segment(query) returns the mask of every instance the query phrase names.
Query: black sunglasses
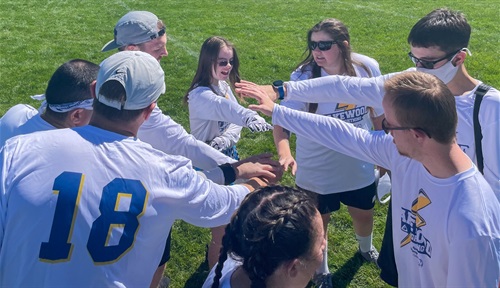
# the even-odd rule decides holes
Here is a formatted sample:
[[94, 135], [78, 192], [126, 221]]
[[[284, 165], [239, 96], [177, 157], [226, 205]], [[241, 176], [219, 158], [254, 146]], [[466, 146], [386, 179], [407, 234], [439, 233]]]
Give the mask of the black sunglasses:
[[163, 28], [159, 30], [156, 34], [157, 35], [154, 35], [150, 36], [151, 41], [152, 40], [162, 36], [165, 35], [166, 31], [165, 28]]
[[441, 58], [433, 61], [420, 59], [416, 57], [410, 52], [409, 51], [408, 55], [413, 63], [414, 63], [416, 66], [419, 62], [423, 68], [430, 69], [434, 69], [434, 65], [443, 60], [448, 59], [446, 60], [451, 60], [456, 54], [462, 50], [463, 49], [460, 49], [456, 51], [448, 54]]
[[218, 66], [222, 67], [226, 67], [229, 63], [232, 67], [234, 65], [234, 61], [232, 58], [231, 60], [227, 61], [229, 60], [223, 60], [218, 62]]
[[337, 44], [337, 42], [335, 41], [321, 41], [317, 42], [313, 41], [308, 42], [308, 46], [310, 50], [315, 50], [317, 46], [318, 47], [320, 51], [326, 51], [331, 49], [332, 45]]
[[388, 127], [387, 124], [387, 120], [384, 118], [382, 121], [382, 129], [387, 135], [392, 130], [419, 130], [423, 132], [430, 138], [432, 138], [428, 132], [421, 128], [415, 127]]

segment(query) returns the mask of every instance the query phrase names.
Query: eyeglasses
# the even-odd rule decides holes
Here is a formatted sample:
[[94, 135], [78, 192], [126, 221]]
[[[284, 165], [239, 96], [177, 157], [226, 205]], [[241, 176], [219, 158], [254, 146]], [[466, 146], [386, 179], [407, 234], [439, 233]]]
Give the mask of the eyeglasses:
[[308, 45], [308, 46], [310, 50], [315, 50], [317, 46], [318, 47], [320, 51], [327, 51], [331, 49], [332, 45], [337, 44], [337, 42], [335, 41], [321, 41], [317, 42], [313, 41], [310, 41]]
[[159, 30], [156, 34], [157, 35], [151, 35], [150, 38], [152, 40], [162, 36], [165, 35], [166, 31], [165, 28], [163, 28]]
[[385, 117], [382, 121], [382, 129], [387, 135], [392, 130], [419, 130], [423, 132], [430, 138], [432, 138], [428, 132], [421, 128], [417, 127], [389, 127], [387, 123], [387, 119], [386, 121]]
[[231, 60], [227, 61], [229, 60], [223, 60], [218, 62], [218, 66], [221, 67], [226, 67], [229, 63], [232, 67], [234, 65], [234, 61], [232, 58]]
[[433, 61], [420, 59], [416, 57], [410, 52], [409, 51], [408, 55], [413, 63], [417, 66], [419, 62], [423, 68], [430, 69], [434, 69], [434, 65], [443, 60], [448, 59], [446, 60], [451, 60], [456, 54], [462, 50], [463, 49], [460, 49], [456, 51], [448, 54], [441, 58]]

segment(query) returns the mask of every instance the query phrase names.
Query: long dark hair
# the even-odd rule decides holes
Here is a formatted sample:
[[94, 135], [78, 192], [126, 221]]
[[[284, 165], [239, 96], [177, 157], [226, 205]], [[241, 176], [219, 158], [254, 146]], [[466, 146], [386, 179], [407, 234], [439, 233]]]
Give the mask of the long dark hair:
[[[229, 76], [229, 83], [232, 89], [236, 88], [233, 83], [240, 82], [241, 79], [239, 73], [239, 58], [233, 44], [223, 37], [217, 36], [212, 36], [204, 41], [200, 51], [197, 71], [185, 96], [183, 101], [187, 104], [189, 92], [197, 87], [202, 86], [208, 87], [213, 90], [211, 83], [213, 79], [212, 70], [216, 68], [219, 51], [224, 47], [232, 48], [233, 54], [233, 60], [232, 69]], [[213, 92], [217, 94], [214, 90]]]
[[317, 212], [314, 201], [303, 192], [290, 187], [280, 186], [270, 186], [251, 193], [245, 198], [237, 212], [233, 216], [231, 222], [227, 225], [218, 262], [212, 287], [219, 287], [219, 282], [224, 263], [229, 252], [232, 258], [243, 262], [242, 267], [249, 277], [252, 283], [251, 287], [265, 287], [265, 280], [282, 264], [307, 254], [312, 248], [316, 231], [311, 224]]
[[[342, 42], [346, 41], [350, 43], [350, 36], [347, 28], [340, 20], [333, 18], [329, 18], [319, 22], [308, 31], [307, 36], [307, 47], [303, 54], [306, 55], [305, 59], [297, 65], [296, 69], [300, 69], [303, 74], [307, 71], [312, 71], [312, 78], [316, 78], [321, 77], [321, 67], [317, 65], [312, 54], [312, 51], [308, 45], [311, 40], [312, 34], [316, 32], [323, 32], [331, 36], [332, 40], [337, 41], [337, 45], [340, 50], [343, 61], [343, 66], [346, 71], [346, 75], [351, 76], [356, 76], [356, 72], [354, 68], [354, 64], [363, 68], [371, 78], [371, 71], [362, 63], [356, 60], [352, 59], [352, 50], [350, 45], [346, 45]], [[309, 112], [315, 113], [318, 106], [318, 103], [309, 103]]]

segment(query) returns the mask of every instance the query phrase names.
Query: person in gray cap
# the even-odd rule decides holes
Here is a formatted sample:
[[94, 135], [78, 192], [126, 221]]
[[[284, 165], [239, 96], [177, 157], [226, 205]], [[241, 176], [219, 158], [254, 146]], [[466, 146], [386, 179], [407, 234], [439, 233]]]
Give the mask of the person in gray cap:
[[147, 53], [135, 51], [115, 54], [102, 61], [93, 92], [94, 96], [93, 113], [89, 125], [67, 129], [57, 129], [18, 136], [9, 139], [0, 151], [0, 273], [0, 287], [70, 286], [93, 287], [144, 287], [148, 286], [161, 258], [159, 251], [163, 248], [170, 229], [176, 218], [198, 226], [215, 226], [229, 223], [232, 214], [246, 195], [257, 187], [266, 186], [267, 182], [257, 177], [241, 184], [229, 186], [217, 185], [194, 170], [189, 160], [180, 156], [167, 155], [137, 138], [139, 128], [150, 116], [160, 95], [165, 92], [164, 73], [158, 62]]
[[115, 49], [122, 51], [128, 50], [137, 51], [142, 51], [148, 53], [159, 61], [164, 57], [168, 56], [168, 52], [166, 49], [167, 38], [166, 33], [166, 27], [162, 21], [153, 13], [145, 11], [132, 11], [120, 18], [114, 29], [114, 39], [108, 42], [101, 50], [103, 52]]
[[[253, 156], [238, 162], [197, 139], [186, 131], [182, 126], [166, 115], [156, 106], [148, 120], [139, 128], [138, 137], [142, 140], [150, 144], [155, 148], [169, 154], [183, 156], [192, 160], [194, 166], [205, 171], [210, 170], [208, 177], [215, 182], [221, 184], [230, 184], [237, 178], [245, 178], [255, 176], [264, 176], [273, 181], [277, 174], [282, 174], [282, 170], [278, 162], [270, 158], [273, 154], [267, 153]], [[114, 29], [114, 39], [105, 44], [101, 50], [105, 52], [115, 49], [119, 51], [140, 51], [148, 53], [159, 61], [164, 57], [169, 56], [166, 48], [167, 38], [165, 30], [165, 24], [153, 13], [146, 11], [131, 11], [119, 19]], [[150, 287], [157, 287], [157, 283], [169, 281], [167, 277], [161, 280], [166, 263], [170, 257], [170, 236], [163, 257]], [[221, 234], [217, 239], [213, 238], [209, 249], [219, 251]], [[218, 227], [219, 231], [224, 231], [224, 227]], [[167, 286], [167, 283], [159, 285], [163, 287]], [[217, 166], [222, 169], [212, 169]], [[253, 173], [245, 173], [247, 171]]]

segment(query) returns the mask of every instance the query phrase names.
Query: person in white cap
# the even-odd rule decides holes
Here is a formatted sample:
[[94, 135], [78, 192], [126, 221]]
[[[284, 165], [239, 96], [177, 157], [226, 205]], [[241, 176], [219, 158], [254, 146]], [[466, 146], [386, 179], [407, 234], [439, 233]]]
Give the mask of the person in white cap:
[[93, 100], [90, 87], [92, 83], [96, 79], [99, 68], [97, 64], [81, 59], [74, 59], [66, 62], [57, 68], [48, 82], [45, 94], [33, 96], [31, 98], [44, 99], [45, 103], [40, 110], [26, 104], [18, 104], [9, 109], [0, 120], [0, 147], [3, 146], [6, 140], [14, 136], [39, 131], [49, 130], [60, 128], [73, 127], [87, 125], [92, 114], [92, 104]]
[[[278, 162], [271, 159], [272, 154], [266, 153], [250, 157], [239, 162], [223, 154], [202, 141], [197, 140], [194, 136], [188, 133], [182, 126], [166, 115], [156, 106], [148, 120], [139, 128], [138, 137], [142, 140], [150, 144], [155, 148], [169, 154], [184, 156], [192, 160], [194, 166], [205, 171], [210, 168], [209, 178], [218, 184], [230, 184], [237, 178], [243, 178], [248, 175], [242, 171], [246, 168], [237, 164], [251, 161], [245, 165], [255, 162], [254, 166], [246, 166], [252, 169], [245, 169], [256, 172], [247, 176], [258, 176], [262, 175], [271, 178], [276, 174], [282, 173]], [[165, 32], [165, 24], [153, 13], [146, 11], [130, 11], [119, 19], [114, 29], [114, 39], [105, 44], [100, 51], [106, 52], [115, 49], [119, 51], [140, 51], [148, 53], [159, 61], [164, 57], [168, 56], [168, 51], [166, 50], [167, 36]], [[163, 273], [166, 263], [170, 257], [170, 236], [159, 268], [151, 286], [156, 287]], [[222, 169], [212, 169], [218, 166]]]
[[13, 137], [0, 150], [0, 276], [0, 287], [68, 286], [97, 287], [147, 287], [156, 269], [171, 226], [177, 218], [199, 226], [214, 226], [228, 223], [233, 212], [245, 196], [257, 187], [267, 185], [261, 178], [253, 178], [240, 185], [220, 186], [206, 179], [192, 168], [191, 162], [184, 157], [168, 155], [139, 140], [137, 136], [140, 125], [149, 117], [165, 87], [163, 70], [154, 58], [144, 52], [121, 52], [102, 61], [95, 88], [94, 112], [88, 126], [50, 130]]

